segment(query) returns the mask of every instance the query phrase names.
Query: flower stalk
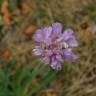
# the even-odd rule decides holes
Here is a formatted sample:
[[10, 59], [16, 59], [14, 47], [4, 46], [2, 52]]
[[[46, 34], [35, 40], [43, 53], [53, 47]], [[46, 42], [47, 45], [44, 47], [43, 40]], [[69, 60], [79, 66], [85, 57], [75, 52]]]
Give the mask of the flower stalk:
[[51, 70], [40, 83], [34, 88], [33, 89], [29, 94], [28, 96], [33, 96], [39, 92], [41, 90], [53, 80], [56, 76], [58, 72], [57, 70]]

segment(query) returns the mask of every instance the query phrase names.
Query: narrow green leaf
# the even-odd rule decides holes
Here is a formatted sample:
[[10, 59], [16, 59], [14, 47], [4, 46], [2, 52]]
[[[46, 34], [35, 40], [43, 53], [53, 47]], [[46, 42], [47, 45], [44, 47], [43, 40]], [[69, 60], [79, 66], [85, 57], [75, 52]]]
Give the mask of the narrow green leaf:
[[[30, 72], [29, 67], [30, 66], [25, 66], [27, 67], [23, 66], [19, 68], [16, 72], [16, 73], [14, 77], [15, 83], [17, 86], [20, 85], [21, 80], [22, 80], [27, 76], [29, 75], [27, 74], [30, 74], [29, 70]], [[36, 59], [35, 62], [37, 62]]]
[[25, 94], [28, 88], [31, 84], [32, 82], [35, 78], [42, 70], [45, 66], [43, 66], [39, 61], [39, 64], [36, 64], [36, 65], [31, 74], [31, 78], [28, 80], [26, 80], [22, 89], [23, 93]]
[[[16, 91], [19, 96], [25, 96], [23, 95], [25, 91], [28, 87], [27, 86], [29, 86], [32, 83], [32, 79], [34, 79], [36, 75], [39, 74], [39, 71], [38, 71], [42, 65], [40, 64], [40, 61], [36, 60], [33, 63], [36, 65], [36, 67], [34, 67], [34, 69], [30, 72], [30, 69], [32, 69], [30, 66], [25, 67], [25, 66], [23, 68], [19, 68], [16, 73], [14, 78], [14, 83], [15, 83]], [[31, 78], [31, 76], [33, 77]], [[21, 82], [22, 82], [22, 85]], [[39, 64], [38, 63], [39, 63]], [[31, 73], [32, 72], [32, 73]], [[22, 81], [23, 81], [23, 82]]]
[[10, 59], [7, 63], [7, 67], [6, 65], [7, 69], [7, 73], [10, 73], [12, 70], [13, 66], [13, 63]]
[[50, 73], [49, 72], [47, 76], [45, 76], [44, 80], [43, 80], [30, 92], [28, 96], [33, 96], [41, 90], [49, 83], [54, 79], [58, 72], [59, 71], [53, 70], [51, 70]]
[[4, 24], [3, 17], [2, 19], [3, 14], [4, 13], [0, 12], [0, 27], [4, 25]]

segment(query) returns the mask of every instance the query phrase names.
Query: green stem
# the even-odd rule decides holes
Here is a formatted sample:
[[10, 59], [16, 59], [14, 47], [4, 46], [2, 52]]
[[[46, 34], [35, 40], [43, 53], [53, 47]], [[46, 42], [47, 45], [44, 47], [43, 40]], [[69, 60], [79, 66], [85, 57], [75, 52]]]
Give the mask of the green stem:
[[44, 80], [41, 81], [38, 85], [39, 86], [37, 86], [30, 92], [28, 96], [34, 96], [34, 95], [38, 93], [36, 92], [38, 92], [42, 89], [50, 82], [54, 79], [58, 72], [59, 71], [53, 70], [51, 70], [50, 73], [49, 72], [47, 76], [45, 76]]
[[22, 93], [23, 91], [24, 93], [25, 94], [28, 88], [32, 82], [35, 78], [40, 72], [44, 67], [45, 66], [41, 64], [37, 64], [35, 68], [34, 69], [31, 74], [33, 76], [26, 82], [25, 83], [22, 89]]

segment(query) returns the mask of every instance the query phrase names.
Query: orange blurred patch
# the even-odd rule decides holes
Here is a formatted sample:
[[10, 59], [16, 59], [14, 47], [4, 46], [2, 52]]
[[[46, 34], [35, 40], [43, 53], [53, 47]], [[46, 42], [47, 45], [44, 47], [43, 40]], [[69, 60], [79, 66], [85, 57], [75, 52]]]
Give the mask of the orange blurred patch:
[[91, 31], [86, 31], [84, 32], [84, 36], [86, 39], [90, 39], [92, 36], [93, 35]]
[[7, 26], [8, 23], [9, 25], [11, 21], [11, 16], [9, 11], [8, 8], [8, 0], [5, 0], [2, 5], [1, 8], [2, 13], [4, 14], [3, 18], [4, 22]]
[[36, 26], [30, 25], [32, 26], [27, 27], [25, 31], [24, 30], [25, 37], [26, 35], [26, 40], [28, 40], [28, 41], [32, 39], [32, 35], [36, 30], [37, 29]]
[[31, 6], [27, 0], [24, 0], [24, 2], [22, 2], [22, 7], [25, 13], [26, 13], [30, 12], [32, 8], [31, 7]]
[[27, 27], [24, 33], [27, 35], [32, 35], [32, 32], [33, 34], [36, 30], [36, 26], [32, 25], [28, 27]]
[[85, 40], [90, 40], [92, 38], [93, 34], [92, 28], [91, 27], [89, 23], [88, 22], [84, 22], [80, 24], [82, 25], [78, 26], [80, 27], [80, 31]]
[[10, 58], [11, 54], [9, 50], [8, 49], [4, 49], [3, 52], [3, 57], [6, 61], [7, 60]]
[[46, 96], [57, 96], [56, 93], [57, 92], [52, 92], [54, 91], [50, 92], [47, 92]]

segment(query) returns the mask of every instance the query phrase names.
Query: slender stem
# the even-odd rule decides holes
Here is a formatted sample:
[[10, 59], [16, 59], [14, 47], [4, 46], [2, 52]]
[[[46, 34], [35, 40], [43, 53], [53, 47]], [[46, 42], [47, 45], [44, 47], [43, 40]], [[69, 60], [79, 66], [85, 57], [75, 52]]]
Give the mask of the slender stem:
[[38, 93], [36, 92], [38, 92], [42, 89], [50, 82], [54, 79], [58, 72], [59, 71], [53, 70], [51, 70], [50, 73], [49, 72], [47, 76], [45, 76], [44, 80], [41, 81], [38, 85], [39, 86], [37, 86], [30, 92], [28, 96], [34, 96], [34, 95]]
[[31, 72], [32, 78], [29, 79], [31, 80], [29, 80], [26, 82], [25, 82], [23, 90], [24, 94], [25, 94], [28, 88], [32, 82], [35, 78], [45, 66], [44, 65], [40, 63], [41, 64], [36, 64], [36, 66], [32, 72], [32, 74]]

